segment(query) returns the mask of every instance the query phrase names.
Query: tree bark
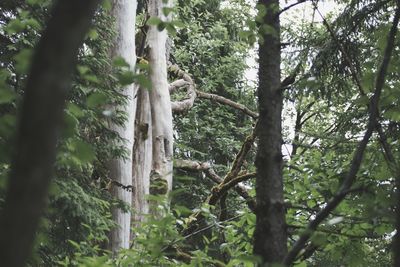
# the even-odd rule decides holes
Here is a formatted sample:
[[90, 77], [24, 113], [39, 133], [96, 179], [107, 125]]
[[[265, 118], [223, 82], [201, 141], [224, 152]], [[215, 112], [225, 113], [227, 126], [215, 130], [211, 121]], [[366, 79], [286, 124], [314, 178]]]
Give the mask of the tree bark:
[[87, 31], [97, 6], [100, 1], [96, 0], [81, 1], [77, 0], [60, 0], [55, 5], [52, 11], [50, 19], [37, 47], [32, 63], [26, 86], [22, 107], [19, 116], [16, 141], [16, 151], [13, 159], [5, 203], [0, 218], [0, 251], [1, 265], [11, 267], [24, 266], [30, 256], [38, 223], [45, 206], [56, 153], [56, 145], [62, 121], [65, 102], [70, 83], [70, 75], [76, 62], [78, 50]]
[[[167, 34], [166, 30], [159, 31], [157, 26], [150, 26], [148, 34], [149, 59], [150, 69], [150, 77], [152, 84], [152, 88], [150, 91], [150, 97], [152, 124], [153, 153], [152, 172], [150, 179], [153, 180], [160, 178], [164, 181], [167, 187], [165, 189], [166, 193], [172, 189], [173, 149], [173, 136], [171, 103], [169, 91], [169, 87], [167, 77], [167, 69], [166, 48]], [[158, 17], [165, 22], [168, 18], [163, 15], [163, 7], [171, 7], [170, 1], [156, 0], [150, 0], [148, 5], [149, 11], [149, 15], [153, 17]]]
[[[113, 158], [109, 163], [109, 174], [111, 179], [121, 184], [128, 185], [132, 183], [132, 155], [134, 132], [134, 122], [136, 109], [135, 90], [135, 86], [132, 84], [121, 89], [121, 94], [127, 97], [123, 106], [115, 108], [125, 112], [127, 117], [123, 126], [114, 123], [110, 123], [110, 129], [116, 132], [124, 140], [123, 145], [127, 153], [127, 158]], [[132, 0], [113, 0], [112, 14], [116, 21], [116, 26], [117, 36], [111, 52], [112, 57], [118, 56], [123, 57], [130, 67], [133, 72], [136, 63], [135, 40], [135, 30], [136, 10], [137, 2]], [[129, 248], [131, 215], [130, 212], [124, 211], [118, 207], [113, 207], [112, 212], [113, 219], [117, 225], [110, 233], [110, 239], [109, 248], [115, 253], [121, 248]], [[112, 196], [117, 199], [126, 203], [131, 203], [132, 195], [130, 191], [118, 186], [112, 186], [111, 191]]]
[[260, 32], [263, 39], [260, 44], [259, 51], [259, 78], [258, 93], [259, 115], [259, 127], [257, 133], [259, 140], [255, 164], [257, 169], [256, 186], [256, 226], [254, 234], [254, 254], [261, 257], [263, 264], [281, 263], [287, 251], [287, 236], [285, 222], [285, 211], [283, 191], [283, 177], [282, 173], [283, 163], [281, 148], [282, 144], [282, 135], [281, 116], [283, 99], [280, 78], [280, 28], [278, 12], [279, 8], [279, 0], [262, 0], [258, 2], [266, 9], [263, 21], [260, 26]]
[[151, 111], [149, 95], [149, 91], [145, 89], [139, 88], [137, 95], [137, 111], [135, 125], [135, 138], [133, 168], [133, 184], [135, 189], [133, 195], [133, 199], [132, 203], [134, 210], [133, 222], [137, 225], [139, 223], [144, 221], [144, 215], [149, 212], [149, 204], [145, 197], [145, 196], [149, 194], [150, 180], [150, 176], [152, 165], [152, 130]]

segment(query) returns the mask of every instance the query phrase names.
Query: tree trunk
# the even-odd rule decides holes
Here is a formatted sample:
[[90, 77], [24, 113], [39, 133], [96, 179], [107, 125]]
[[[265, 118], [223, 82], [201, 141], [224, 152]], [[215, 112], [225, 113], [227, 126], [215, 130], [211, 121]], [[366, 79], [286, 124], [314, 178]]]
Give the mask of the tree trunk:
[[258, 2], [267, 10], [260, 26], [260, 32], [263, 39], [260, 44], [259, 51], [259, 78], [258, 93], [259, 115], [259, 127], [257, 132], [259, 140], [256, 158], [257, 177], [256, 178], [256, 200], [257, 204], [256, 213], [256, 226], [254, 234], [254, 254], [262, 258], [263, 263], [281, 263], [287, 251], [287, 236], [285, 224], [285, 212], [283, 190], [283, 183], [282, 168], [283, 164], [281, 148], [282, 146], [282, 134], [281, 117], [283, 97], [280, 82], [280, 29], [278, 12], [279, 8], [279, 0], [262, 0]]
[[39, 220], [45, 207], [51, 177], [56, 154], [56, 145], [62, 121], [65, 102], [70, 84], [70, 76], [74, 67], [78, 50], [89, 27], [99, 0], [89, 0], [85, 1], [73, 0], [59, 0], [55, 5], [45, 30], [38, 44], [27, 81], [22, 107], [20, 111], [17, 131], [15, 155], [12, 164], [6, 198], [0, 218], [0, 257], [2, 266], [13, 267], [25, 266], [26, 262], [30, 256]]
[[[124, 185], [130, 185], [132, 182], [132, 155], [134, 132], [134, 121], [136, 109], [135, 90], [135, 86], [132, 84], [122, 89], [121, 92], [126, 98], [125, 105], [116, 109], [126, 112], [127, 117], [124, 126], [111, 123], [110, 129], [118, 133], [124, 141], [123, 145], [127, 153], [127, 158], [116, 158], [111, 160], [109, 164], [109, 171], [110, 179]], [[135, 31], [136, 9], [137, 2], [130, 0], [113, 0], [112, 14], [116, 21], [116, 26], [117, 36], [111, 52], [112, 57], [121, 56], [128, 62], [133, 72], [136, 60], [135, 47]], [[111, 230], [109, 247], [114, 253], [121, 248], [129, 248], [131, 215], [130, 212], [124, 211], [117, 207], [113, 207], [112, 213], [113, 219], [118, 226]], [[132, 195], [130, 191], [114, 184], [110, 190], [113, 197], [126, 203], [131, 203]]]
[[[160, 178], [161, 184], [162, 189], [158, 193], [166, 193], [172, 189], [173, 148], [173, 135], [171, 101], [168, 87], [167, 72], [166, 48], [167, 34], [166, 30], [159, 31], [157, 26], [150, 26], [148, 34], [149, 59], [150, 69], [150, 77], [152, 84], [152, 88], [150, 91], [150, 98], [152, 122], [153, 156], [151, 179], [151, 184]], [[162, 13], [163, 7], [170, 6], [170, 2], [164, 3], [164, 0], [150, 0], [148, 5], [149, 9], [149, 15], [158, 17], [165, 21], [168, 19]]]
[[144, 197], [149, 194], [150, 180], [150, 174], [152, 166], [152, 132], [151, 111], [149, 95], [149, 91], [140, 87], [137, 96], [137, 111], [135, 124], [135, 138], [133, 168], [133, 181], [134, 191], [132, 201], [135, 213], [133, 217], [134, 224], [144, 221], [144, 217], [143, 215], [148, 213], [149, 209], [148, 201]]

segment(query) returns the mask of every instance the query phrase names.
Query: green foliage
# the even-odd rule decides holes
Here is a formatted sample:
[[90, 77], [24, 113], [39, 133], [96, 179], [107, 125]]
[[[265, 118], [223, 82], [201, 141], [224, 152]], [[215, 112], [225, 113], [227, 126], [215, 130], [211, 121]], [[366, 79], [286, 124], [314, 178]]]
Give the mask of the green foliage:
[[[69, 92], [69, 97], [64, 116], [64, 128], [58, 146], [58, 151], [55, 166], [55, 178], [49, 199], [49, 207], [38, 233], [38, 238], [31, 264], [35, 266], [55, 266], [59, 264], [66, 266], [104, 266], [101, 261], [91, 263], [84, 257], [106, 255], [104, 248], [108, 240], [107, 236], [110, 229], [114, 224], [110, 213], [112, 201], [106, 187], [109, 181], [105, 163], [111, 156], [124, 156], [124, 151], [116, 145], [121, 142], [116, 134], [107, 129], [107, 120], [113, 119], [118, 123], [123, 122], [125, 114], [117, 110], [109, 111], [106, 104], [121, 103], [126, 100], [118, 94], [118, 81], [114, 78], [118, 72], [110, 73], [113, 67], [109, 55], [110, 43], [114, 36], [113, 25], [105, 11], [97, 12], [94, 26], [87, 36], [84, 47], [79, 53], [77, 70], [73, 77], [73, 86]], [[3, 204], [5, 180], [10, 167], [10, 157], [13, 152], [13, 139], [16, 122], [17, 106], [20, 101], [31, 59], [32, 52], [47, 18], [50, 1], [29, 0], [25, 6], [15, 3], [0, 9], [0, 35], [2, 41], [0, 47], [0, 146], [2, 150], [0, 158], [0, 199]]]
[[[203, 204], [214, 184], [201, 173], [181, 170], [174, 171], [174, 193], [171, 201], [165, 198], [165, 183], [155, 183], [151, 188], [154, 194], [148, 198], [155, 208], [157, 216], [148, 215], [145, 222], [132, 228], [135, 236], [132, 248], [113, 256], [105, 249], [110, 228], [115, 226], [111, 219], [110, 208], [115, 205], [130, 207], [111, 198], [107, 190], [108, 178], [106, 161], [113, 157], [126, 157], [120, 138], [107, 127], [109, 120], [122, 125], [127, 114], [115, 107], [127, 100], [119, 93], [122, 86], [135, 83], [144, 88], [152, 88], [148, 78], [149, 67], [145, 59], [140, 59], [134, 71], [123, 58], [109, 59], [109, 50], [114, 34], [108, 12], [111, 8], [111, 1], [104, 1], [79, 53], [78, 62], [64, 115], [64, 128], [58, 146], [54, 181], [49, 199], [49, 208], [39, 229], [35, 253], [30, 264], [36, 266], [207, 266], [215, 264], [223, 266], [253, 266], [260, 260], [251, 256], [255, 217], [235, 193], [228, 194], [225, 206], [210, 207]], [[303, 114], [301, 125], [297, 125], [297, 141], [287, 130], [283, 142], [297, 145], [296, 155], [285, 159], [284, 176], [287, 226], [290, 247], [308, 224], [336, 193], [347, 173], [354, 152], [367, 124], [369, 98], [374, 88], [378, 68], [385, 46], [393, 4], [386, 1], [338, 1], [347, 5], [338, 16], [326, 16], [337, 40], [319, 23], [310, 23], [296, 16], [282, 24], [283, 77], [288, 74], [300, 63], [300, 72], [297, 81], [285, 91], [286, 106], [295, 111], [285, 114], [292, 128], [297, 115]], [[217, 94], [243, 104], [256, 112], [255, 87], [245, 80], [246, 60], [260, 32], [275, 34], [260, 18], [268, 11], [264, 6], [257, 6], [257, 12], [245, 1], [194, 0], [179, 0], [176, 9], [165, 8], [161, 11], [166, 16], [176, 13], [177, 18], [169, 22], [153, 17], [146, 23], [168, 31], [173, 40], [171, 60], [190, 74], [200, 91]], [[395, 178], [386, 159], [382, 154], [378, 137], [374, 135], [368, 146], [353, 191], [319, 227], [294, 266], [391, 266], [390, 252], [395, 220]], [[24, 4], [10, 1], [0, 8], [0, 206], [4, 201], [4, 192], [12, 154], [17, 112], [30, 64], [33, 49], [45, 24], [51, 0], [27, 0]], [[175, 157], [211, 163], [216, 173], [223, 177], [229, 169], [245, 137], [251, 132], [253, 121], [241, 112], [206, 100], [197, 99], [193, 108], [185, 114], [174, 116]], [[399, 54], [395, 53], [391, 61], [380, 103], [380, 120], [396, 159], [400, 158], [398, 145], [400, 125]], [[193, 212], [201, 212], [203, 217], [195, 234], [182, 236]], [[360, 93], [348, 65], [348, 59], [357, 72], [366, 96]], [[247, 157], [243, 171], [254, 171], [254, 148]], [[249, 191], [250, 196], [254, 196], [254, 185], [251, 181], [243, 184]], [[313, 256], [306, 253], [315, 250]]]

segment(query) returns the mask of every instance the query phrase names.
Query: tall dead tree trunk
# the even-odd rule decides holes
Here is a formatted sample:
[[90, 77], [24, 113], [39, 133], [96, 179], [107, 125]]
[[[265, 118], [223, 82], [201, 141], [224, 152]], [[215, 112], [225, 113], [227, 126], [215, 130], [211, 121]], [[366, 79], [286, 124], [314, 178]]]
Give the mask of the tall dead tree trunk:
[[257, 204], [256, 213], [256, 226], [254, 234], [254, 254], [262, 258], [263, 263], [281, 263], [287, 251], [287, 236], [285, 222], [285, 211], [283, 191], [283, 176], [282, 174], [283, 162], [281, 149], [282, 145], [282, 135], [281, 116], [283, 99], [280, 78], [280, 28], [278, 12], [279, 8], [279, 0], [260, 0], [259, 2], [266, 11], [260, 26], [260, 33], [263, 38], [260, 43], [259, 52], [259, 74], [258, 97], [259, 110], [258, 147], [255, 164], [257, 169], [256, 186], [256, 200]]
[[[152, 123], [152, 131], [153, 153], [152, 169], [150, 179], [150, 183], [157, 183], [158, 193], [164, 194], [172, 189], [173, 150], [173, 136], [171, 103], [167, 75], [167, 67], [166, 50], [167, 32], [166, 30], [159, 31], [158, 26], [150, 26], [148, 34], [149, 61], [150, 67], [150, 77], [152, 84], [152, 88], [150, 91], [150, 99]], [[148, 6], [149, 15], [153, 17], [158, 17], [165, 22], [168, 18], [163, 13], [163, 8], [171, 6], [170, 1], [158, 0], [150, 0]]]
[[[116, 158], [111, 160], [109, 164], [109, 171], [110, 179], [124, 185], [131, 185], [132, 181], [132, 155], [134, 132], [134, 121], [136, 108], [135, 91], [135, 87], [133, 84], [121, 89], [121, 93], [126, 97], [124, 105], [120, 107], [116, 107], [116, 110], [121, 110], [125, 112], [127, 117], [123, 126], [111, 123], [110, 129], [118, 133], [123, 140], [123, 146], [127, 153], [127, 158]], [[111, 52], [112, 57], [118, 56], [123, 57], [130, 66], [133, 72], [136, 63], [135, 40], [135, 26], [137, 1], [131, 0], [113, 0], [112, 14], [116, 21], [116, 26], [117, 36]], [[130, 212], [125, 211], [117, 207], [113, 207], [112, 213], [113, 219], [118, 226], [111, 230], [109, 247], [114, 253], [121, 248], [129, 248], [131, 215]], [[111, 195], [115, 198], [126, 203], [131, 203], [132, 195], [130, 191], [119, 186], [114, 182], [111, 189]]]
[[61, 0], [56, 2], [46, 29], [43, 34], [37, 46], [27, 81], [22, 107], [20, 111], [17, 131], [15, 155], [13, 160], [5, 202], [0, 218], [0, 257], [2, 266], [15, 267], [24, 266], [31, 253], [39, 220], [44, 210], [56, 154], [56, 145], [62, 121], [64, 107], [70, 83], [70, 76], [76, 61], [78, 50], [89, 27], [99, 0], [89, 0], [85, 1], [73, 0]]

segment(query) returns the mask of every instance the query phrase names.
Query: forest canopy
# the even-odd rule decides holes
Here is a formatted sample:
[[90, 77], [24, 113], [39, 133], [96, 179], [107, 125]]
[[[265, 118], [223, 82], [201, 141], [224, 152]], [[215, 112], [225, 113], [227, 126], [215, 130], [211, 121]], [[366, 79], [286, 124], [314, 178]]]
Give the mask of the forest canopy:
[[263, 0], [137, 0], [2, 0], [0, 4], [0, 266], [280, 266], [315, 267], [400, 266], [400, 102], [400, 41], [399, 36], [400, 0], [299, 0], [295, 1]]

